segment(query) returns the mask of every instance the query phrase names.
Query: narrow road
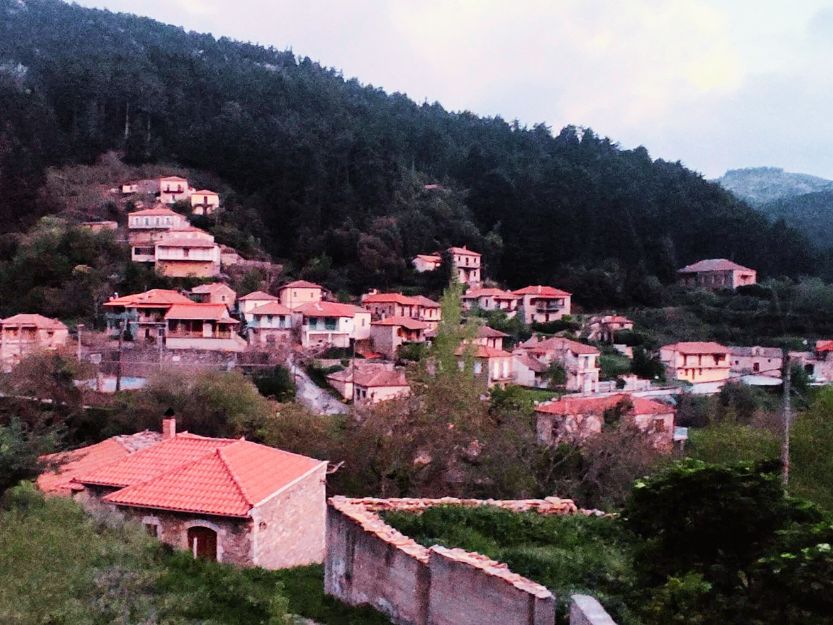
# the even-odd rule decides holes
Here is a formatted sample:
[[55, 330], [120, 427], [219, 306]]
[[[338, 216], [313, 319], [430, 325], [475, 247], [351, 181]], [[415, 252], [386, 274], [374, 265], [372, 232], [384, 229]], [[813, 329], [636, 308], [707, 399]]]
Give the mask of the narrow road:
[[312, 410], [321, 414], [342, 414], [348, 412], [348, 407], [328, 392], [315, 384], [302, 367], [298, 365], [295, 359], [291, 357], [290, 364], [290, 370], [294, 377], [297, 389], [296, 400], [300, 402]]

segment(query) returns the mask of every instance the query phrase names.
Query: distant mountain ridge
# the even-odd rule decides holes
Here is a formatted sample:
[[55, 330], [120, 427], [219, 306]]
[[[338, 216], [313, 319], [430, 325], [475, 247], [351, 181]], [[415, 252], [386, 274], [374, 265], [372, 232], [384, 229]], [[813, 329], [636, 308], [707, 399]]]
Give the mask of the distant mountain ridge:
[[780, 168], [772, 167], [758, 167], [729, 170], [720, 178], [716, 182], [740, 198], [755, 206], [760, 206], [767, 203], [786, 198], [833, 189], [833, 181], [807, 174], [787, 172]]

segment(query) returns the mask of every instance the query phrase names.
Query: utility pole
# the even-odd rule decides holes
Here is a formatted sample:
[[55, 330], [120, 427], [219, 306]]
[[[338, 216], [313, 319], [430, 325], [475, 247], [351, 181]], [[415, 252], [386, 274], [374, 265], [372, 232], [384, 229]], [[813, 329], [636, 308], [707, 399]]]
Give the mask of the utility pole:
[[788, 487], [790, 466], [790, 434], [792, 417], [791, 402], [791, 371], [789, 355], [787, 348], [783, 348], [782, 352], [783, 364], [783, 403], [782, 410], [783, 414], [784, 428], [782, 446], [782, 475], [783, 485], [785, 489]]
[[126, 320], [124, 317], [121, 321], [121, 325], [119, 334], [117, 367], [116, 376], [116, 382], [115, 391], [118, 392], [121, 390], [122, 366], [122, 356], [124, 337], [124, 333], [126, 324]]
[[77, 349], [77, 359], [79, 363], [82, 361], [82, 331], [85, 326], [82, 324], [78, 324], [76, 328], [77, 330], [77, 338], [78, 342]]

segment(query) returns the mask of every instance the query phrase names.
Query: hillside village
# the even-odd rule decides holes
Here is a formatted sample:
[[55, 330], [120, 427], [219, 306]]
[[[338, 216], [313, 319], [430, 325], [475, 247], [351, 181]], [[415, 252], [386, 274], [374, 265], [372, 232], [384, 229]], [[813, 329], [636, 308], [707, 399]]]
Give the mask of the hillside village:
[[771, 168], [729, 171], [720, 186], [694, 171], [576, 126], [524, 125], [386, 93], [294, 53], [173, 28], [146, 19], [47, 0], [0, 0], [0, 147], [0, 522], [0, 624], [85, 623], [323, 625], [828, 625], [833, 610], [833, 256], [821, 229], [810, 234], [760, 212], [829, 181]]

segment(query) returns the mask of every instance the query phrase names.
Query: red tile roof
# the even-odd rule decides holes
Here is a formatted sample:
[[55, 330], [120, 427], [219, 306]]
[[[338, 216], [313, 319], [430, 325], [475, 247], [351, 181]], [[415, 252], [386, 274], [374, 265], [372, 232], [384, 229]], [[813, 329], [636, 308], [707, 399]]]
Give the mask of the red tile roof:
[[416, 258], [429, 262], [437, 263], [441, 262], [441, 257], [437, 254], [416, 254]]
[[718, 343], [714, 342], [680, 342], [663, 346], [662, 349], [667, 350], [673, 350], [680, 353], [687, 354], [704, 354], [729, 353], [729, 348]]
[[448, 252], [454, 254], [467, 255], [471, 256], [480, 257], [481, 255], [480, 253], [470, 250], [464, 246], [462, 247], [452, 247], [448, 248]]
[[247, 517], [252, 509], [269, 497], [277, 493], [326, 463], [318, 460], [243, 440], [235, 440], [203, 450], [200, 454], [187, 453], [180, 457], [170, 445], [165, 455], [174, 456], [175, 466], [144, 481], [139, 482], [103, 497], [104, 501], [120, 505], [235, 517]]
[[558, 298], [570, 296], [571, 293], [549, 286], [535, 285], [533, 286], [529, 286], [513, 291], [512, 293], [518, 296], [531, 295], [544, 298], [551, 297], [556, 297]]
[[9, 326], [35, 326], [39, 328], [52, 329], [66, 329], [66, 326], [61, 321], [36, 314], [22, 313], [0, 320], [0, 325]]
[[354, 305], [334, 302], [325, 302], [310, 302], [296, 308], [295, 312], [301, 313], [304, 317], [352, 317], [357, 313], [369, 313], [368, 311], [360, 307]]
[[511, 292], [496, 288], [486, 287], [481, 288], [471, 288], [463, 295], [463, 299], [477, 299], [490, 296], [496, 299], [515, 300], [518, 296]]
[[37, 479], [37, 486], [42, 492], [68, 495], [71, 489], [70, 484], [77, 475], [89, 472], [118, 460], [148, 446], [158, 443], [161, 437], [159, 433], [146, 431], [137, 434], [113, 437], [92, 445], [74, 450], [45, 455], [41, 458], [48, 466], [55, 465], [42, 473]]
[[161, 206], [130, 212], [127, 217], [132, 217], [137, 216], [141, 217], [148, 216], [174, 216], [185, 219], [183, 216], [168, 208]]
[[401, 370], [391, 369], [388, 365], [380, 363], [369, 363], [356, 367], [355, 371], [349, 368], [327, 375], [327, 377], [341, 382], [350, 383], [355, 375], [355, 385], [369, 388], [409, 386], [405, 375]]
[[539, 340], [534, 337], [521, 344], [521, 348], [527, 350], [541, 353], [551, 351], [557, 351], [568, 350], [576, 354], [600, 354], [598, 349], [589, 345], [561, 337], [554, 337], [543, 340]]
[[509, 335], [485, 325], [482, 325], [478, 327], [476, 336], [479, 338], [501, 338], [508, 337]]
[[538, 373], [542, 373], [548, 370], [548, 366], [544, 363], [528, 355], [520, 353], [516, 353], [512, 355], [515, 360], [534, 372]]
[[696, 262], [680, 269], [677, 273], [692, 273], [714, 271], [740, 271], [753, 272], [754, 270], [740, 265], [727, 259], [719, 258], [721, 259], [707, 259]]
[[567, 396], [551, 401], [537, 405], [536, 412], [563, 416], [568, 415], [601, 414], [605, 411], [615, 407], [621, 403], [628, 401], [633, 405], [627, 414], [665, 414], [674, 412], [674, 408], [664, 403], [623, 393], [604, 397], [571, 397]]
[[440, 308], [440, 304], [433, 300], [422, 295], [418, 295], [411, 298], [421, 307], [426, 308]]
[[256, 300], [278, 301], [277, 297], [263, 291], [255, 291], [243, 296], [239, 298], [239, 301]]
[[399, 326], [414, 330], [424, 330], [430, 328], [429, 324], [409, 317], [399, 316], [393, 316], [377, 321], [373, 321], [370, 325], [379, 326]]
[[[214, 241], [199, 238], [171, 237], [156, 242], [156, 247], [175, 248], [173, 247], [186, 248], [213, 248], [218, 246]], [[194, 259], [185, 258], [181, 260], [196, 260]]]
[[816, 342], [815, 348], [817, 352], [824, 352], [833, 351], [833, 340], [820, 340]]
[[469, 348], [473, 358], [482, 359], [500, 357], [511, 357], [512, 355], [508, 352], [480, 344], [466, 344], [458, 347], [455, 353], [458, 357], [468, 353]]
[[323, 287], [315, 283], [303, 280], [297, 280], [292, 282], [285, 284], [279, 287], [279, 291], [289, 288], [295, 288], [318, 289], [322, 291]]
[[179, 303], [184, 304], [193, 303], [190, 299], [176, 291], [163, 289], [153, 289], [142, 293], [133, 294], [112, 299], [104, 304], [104, 306], [145, 307], [157, 307], [168, 306]]
[[362, 297], [362, 304], [384, 303], [388, 303], [390, 302], [402, 305], [417, 305], [418, 302], [413, 298], [402, 294], [403, 293], [374, 293], [370, 294], [367, 294]]
[[248, 314], [257, 315], [290, 315], [293, 311], [277, 302], [269, 302], [269, 303], [261, 305], [248, 312]]
[[195, 191], [191, 194], [196, 195], [212, 195], [216, 196], [220, 195], [216, 192], [210, 190], [206, 190], [205, 189], [201, 190]]
[[224, 323], [235, 324], [240, 323], [229, 316], [226, 304], [220, 303], [196, 303], [192, 302], [187, 304], [173, 304], [165, 315], [165, 319], [182, 320], [212, 320]]
[[229, 290], [234, 291], [227, 284], [220, 282], [215, 282], [213, 283], [199, 285], [191, 289], [191, 294], [195, 293], [199, 294], [204, 293], [212, 293], [223, 290]]

